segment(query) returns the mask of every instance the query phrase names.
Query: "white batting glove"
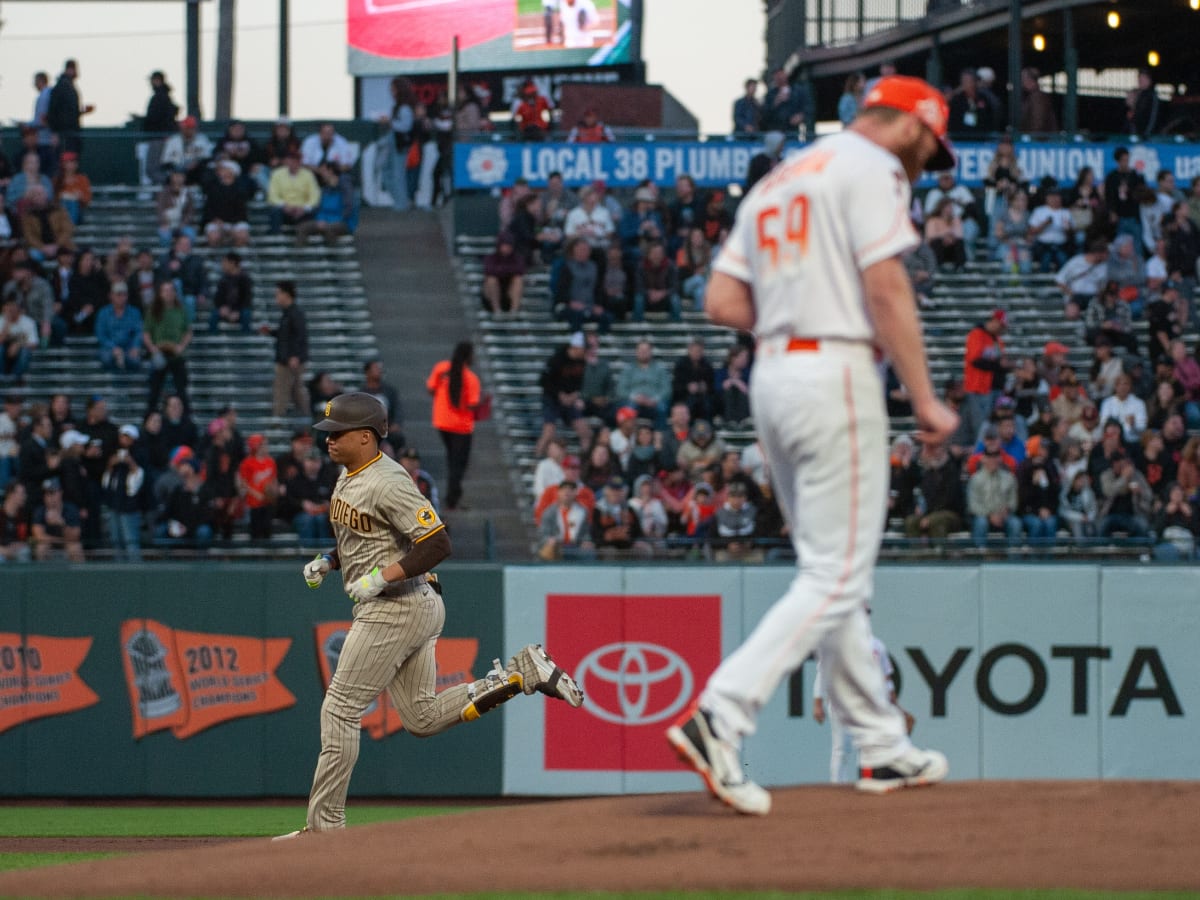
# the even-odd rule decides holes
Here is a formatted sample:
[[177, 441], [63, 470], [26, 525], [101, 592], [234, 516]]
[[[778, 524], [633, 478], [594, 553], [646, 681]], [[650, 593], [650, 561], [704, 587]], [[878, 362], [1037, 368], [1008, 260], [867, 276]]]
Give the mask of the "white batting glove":
[[357, 602], [363, 602], [376, 598], [384, 589], [388, 583], [384, 578], [379, 567], [375, 567], [367, 575], [346, 584], [346, 592]]
[[329, 557], [319, 553], [315, 558], [304, 566], [303, 573], [306, 584], [311, 589], [317, 589], [331, 570], [331, 563]]

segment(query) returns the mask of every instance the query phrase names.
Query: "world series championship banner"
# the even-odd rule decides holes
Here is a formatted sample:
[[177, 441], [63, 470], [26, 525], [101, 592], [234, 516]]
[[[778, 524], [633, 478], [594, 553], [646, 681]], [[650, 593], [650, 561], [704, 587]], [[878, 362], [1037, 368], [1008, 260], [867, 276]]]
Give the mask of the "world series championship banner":
[[86, 658], [92, 645], [91, 637], [53, 637], [2, 632], [0, 636], [0, 732], [39, 718], [66, 714], [92, 706], [99, 701], [97, 694], [80, 678], [78, 670]]
[[295, 705], [295, 696], [276, 678], [275, 671], [286, 655], [291, 644], [290, 638], [261, 638], [196, 632], [174, 629], [148, 618], [123, 621], [120, 631], [122, 658], [131, 705], [134, 737], [138, 739], [157, 731], [168, 729], [181, 741], [225, 721], [282, 710]]

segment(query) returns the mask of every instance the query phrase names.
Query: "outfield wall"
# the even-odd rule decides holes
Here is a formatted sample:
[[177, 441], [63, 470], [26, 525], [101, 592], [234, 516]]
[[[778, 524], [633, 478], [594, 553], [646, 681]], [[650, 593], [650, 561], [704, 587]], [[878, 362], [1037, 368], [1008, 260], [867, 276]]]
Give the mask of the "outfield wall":
[[[319, 703], [352, 609], [335, 578], [318, 592], [304, 589], [295, 565], [161, 565], [150, 567], [4, 567], [0, 582], [0, 793], [7, 796], [300, 796], [306, 794], [317, 752]], [[994, 565], [978, 567], [886, 567], [878, 572], [873, 622], [896, 662], [901, 703], [918, 717], [916, 740], [947, 752], [955, 778], [1195, 778], [1200, 769], [1200, 667], [1194, 644], [1200, 629], [1200, 568]], [[442, 573], [449, 615], [438, 658], [442, 686], [480, 675], [526, 641], [543, 641], [583, 683], [589, 702], [579, 711], [540, 698], [520, 698], [477, 722], [424, 741], [404, 734], [395, 711], [381, 702], [367, 712], [352, 794], [382, 796], [615, 793], [696, 789], [695, 777], [678, 769], [661, 732], [787, 584], [793, 571], [785, 567], [612, 567], [447, 566]], [[761, 714], [759, 732], [746, 742], [751, 775], [767, 784], [818, 782], [828, 777], [829, 732], [812, 721], [810, 662], [781, 687]]]

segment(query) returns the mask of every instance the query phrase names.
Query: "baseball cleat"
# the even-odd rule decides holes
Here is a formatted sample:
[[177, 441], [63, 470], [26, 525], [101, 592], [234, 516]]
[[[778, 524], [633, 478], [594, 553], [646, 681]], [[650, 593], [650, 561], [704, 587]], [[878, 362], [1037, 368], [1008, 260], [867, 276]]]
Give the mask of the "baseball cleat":
[[695, 705], [666, 731], [667, 739], [681, 760], [700, 775], [712, 795], [739, 813], [750, 815], [766, 815], [771, 809], [771, 799], [768, 792], [745, 776], [738, 751], [733, 745], [717, 736], [713, 728], [710, 714]]
[[483, 679], [468, 685], [468, 696], [470, 701], [460, 714], [462, 720], [468, 722], [473, 721], [522, 692], [523, 686], [523, 677], [519, 671], [506, 671], [497, 658], [493, 663], [493, 667]]
[[856, 788], [861, 791], [879, 794], [889, 793], [903, 788], [931, 785], [944, 780], [949, 770], [948, 761], [942, 753], [934, 750], [922, 750], [912, 747], [896, 760], [879, 767], [860, 767]]
[[301, 829], [297, 830], [270, 838], [272, 842], [276, 842], [290, 840], [306, 835], [316, 833], [306, 826]]
[[571, 706], [577, 708], [583, 704], [584, 698], [583, 692], [573, 678], [555, 662], [540, 644], [529, 644], [520, 651], [509, 661], [509, 669], [520, 672], [524, 680], [524, 693], [529, 694], [537, 691], [566, 702]]

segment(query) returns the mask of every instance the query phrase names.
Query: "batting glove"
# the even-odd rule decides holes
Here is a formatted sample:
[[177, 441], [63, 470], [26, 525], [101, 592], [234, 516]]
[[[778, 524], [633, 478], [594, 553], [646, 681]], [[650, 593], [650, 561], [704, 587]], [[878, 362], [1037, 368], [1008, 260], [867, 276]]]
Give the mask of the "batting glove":
[[317, 589], [331, 570], [331, 560], [327, 555], [319, 554], [304, 566], [303, 573], [306, 584], [311, 589]]
[[363, 602], [376, 598], [384, 589], [388, 583], [384, 578], [379, 567], [375, 567], [367, 575], [346, 584], [346, 592], [357, 602]]

